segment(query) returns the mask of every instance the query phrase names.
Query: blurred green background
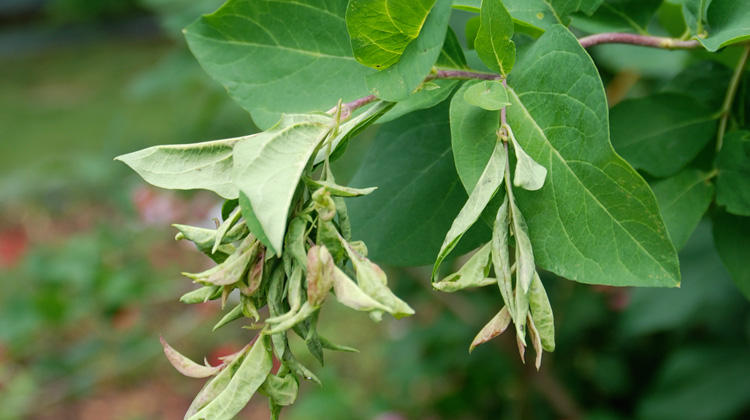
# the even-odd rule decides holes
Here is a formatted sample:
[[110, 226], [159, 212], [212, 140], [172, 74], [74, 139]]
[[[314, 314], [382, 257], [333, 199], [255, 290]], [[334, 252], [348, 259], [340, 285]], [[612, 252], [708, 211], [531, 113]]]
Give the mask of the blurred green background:
[[[171, 222], [210, 226], [221, 202], [212, 195], [152, 189], [113, 157], [155, 144], [194, 142], [243, 135], [256, 130], [251, 120], [201, 69], [188, 52], [179, 32], [188, 22], [220, 5], [218, 0], [3, 0], [0, 4], [0, 419], [84, 419], [141, 420], [181, 418], [203, 381], [181, 377], [164, 359], [158, 339], [160, 333], [176, 348], [198, 361], [205, 355], [211, 360], [241, 348], [254, 333], [233, 326], [209, 332], [221, 314], [216, 302], [187, 307], [176, 300], [194, 287], [178, 273], [207, 267], [210, 261], [186, 244], [174, 242]], [[496, 293], [478, 291], [448, 295], [430, 291], [428, 269], [388, 269], [395, 290], [418, 310], [414, 318], [377, 323], [330, 302], [320, 324], [321, 333], [334, 341], [360, 349], [360, 354], [328, 354], [326, 366], [314, 369], [325, 385], [321, 389], [306, 382], [296, 405], [282, 413], [283, 419], [592, 419], [750, 419], [750, 306], [731, 282], [712, 245], [710, 224], [702, 224], [681, 254], [683, 278], [682, 289], [618, 289], [588, 286], [548, 276], [544, 278], [556, 314], [558, 350], [546, 355], [540, 373], [519, 360], [513, 335], [505, 335], [467, 354], [472, 337], [501, 306]], [[601, 68], [611, 102], [652, 91], [701, 56], [695, 53], [652, 51], [637, 48], [599, 47], [591, 51]], [[371, 136], [365, 135], [337, 168], [343, 181], [352, 174]], [[252, 402], [239, 418], [268, 418], [264, 398]], [[668, 16], [670, 6], [665, 3], [658, 19]], [[464, 23], [466, 15], [456, 15], [456, 24]]]

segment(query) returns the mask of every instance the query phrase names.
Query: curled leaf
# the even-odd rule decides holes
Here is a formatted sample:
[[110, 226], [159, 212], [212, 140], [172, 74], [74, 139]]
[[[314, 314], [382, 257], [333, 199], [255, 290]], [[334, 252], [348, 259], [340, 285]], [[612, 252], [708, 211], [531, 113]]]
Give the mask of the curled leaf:
[[218, 286], [204, 286], [200, 288], [187, 293], [183, 295], [180, 299], [181, 302], [188, 304], [192, 304], [203, 303], [209, 300], [218, 298], [220, 296], [221, 288]]
[[186, 376], [194, 378], [204, 378], [215, 375], [217, 373], [222, 369], [222, 366], [213, 367], [209, 365], [205, 366], [198, 364], [176, 351], [168, 344], [164, 338], [160, 336], [160, 341], [163, 347], [165, 355], [174, 368]]
[[363, 189], [342, 186], [326, 180], [314, 180], [305, 176], [304, 181], [308, 186], [317, 190], [324, 188], [333, 196], [346, 197], [355, 197], [368, 195], [378, 189], [376, 187], [365, 188]]
[[516, 244], [516, 278], [517, 284], [520, 284], [524, 294], [528, 293], [534, 275], [536, 271], [534, 257], [531, 242], [529, 237], [528, 228], [524, 218], [516, 204], [514, 197], [510, 195], [510, 210], [514, 235]]
[[325, 188], [321, 188], [312, 193], [312, 198], [315, 203], [315, 207], [321, 219], [326, 222], [330, 221], [336, 216], [336, 206], [331, 196], [331, 193]]
[[512, 318], [516, 319], [512, 290], [512, 284], [510, 260], [510, 255], [508, 250], [509, 226], [509, 201], [507, 193], [503, 202], [497, 213], [493, 226], [492, 247], [491, 245], [492, 260], [499, 288], [504, 301]]
[[534, 323], [533, 319], [531, 315], [529, 315], [527, 321], [528, 329], [532, 344], [536, 354], [535, 362], [535, 366], [538, 371], [541, 365], [543, 351], [540, 336]]
[[553, 312], [547, 295], [538, 273], [535, 272], [529, 294], [529, 302], [531, 314], [535, 325], [538, 331], [543, 349], [550, 352], [554, 351], [555, 347], [555, 333]]
[[500, 81], [492, 80], [494, 81], [484, 81], [471, 85], [464, 93], [464, 100], [469, 104], [480, 107], [486, 110], [493, 111], [499, 110], [509, 105], [507, 91]]
[[333, 285], [334, 269], [334, 263], [331, 255], [325, 246], [316, 246], [310, 248], [308, 252], [307, 265], [307, 298], [309, 303], [314, 307], [318, 307], [322, 304]]
[[229, 218], [222, 223], [216, 231], [214, 242], [211, 253], [215, 253], [223, 242], [225, 237], [229, 233], [230, 229], [234, 227], [240, 219], [242, 215], [240, 210], [236, 209]]
[[491, 243], [487, 243], [481, 248], [455, 273], [448, 276], [441, 281], [432, 284], [433, 288], [440, 291], [447, 292], [452, 292], [472, 287], [481, 287], [496, 283], [496, 279], [487, 277], [490, 263]]
[[485, 343], [503, 333], [507, 328], [511, 322], [511, 318], [506, 306], [504, 306], [482, 329], [475, 337], [470, 346], [469, 352], [472, 352], [474, 348], [481, 344]]
[[388, 312], [390, 309], [374, 299], [361, 290], [358, 285], [339, 268], [335, 266], [334, 271], [334, 292], [338, 301], [344, 305], [353, 309], [361, 311], [373, 311]]
[[225, 325], [235, 320], [239, 319], [243, 317], [243, 305], [244, 304], [240, 303], [228, 313], [213, 327], [212, 331], [215, 331]]
[[249, 345], [238, 352], [231, 356], [231, 361], [227, 358], [223, 360], [229, 364], [217, 375], [207, 382], [192, 402], [186, 413], [184, 418], [188, 419], [212, 401], [225, 390], [230, 381], [244, 359], [250, 347]]
[[258, 242], [254, 240], [251, 236], [248, 236], [234, 254], [233, 254], [225, 261], [212, 268], [201, 273], [194, 274], [188, 273], [181, 273], [185, 276], [192, 279], [197, 282], [209, 285], [228, 285], [233, 284], [241, 280], [246, 271], [248, 265], [255, 256], [258, 249]]
[[541, 189], [545, 181], [547, 173], [547, 169], [538, 163], [526, 153], [516, 140], [509, 125], [504, 126], [508, 131], [513, 145], [517, 160], [513, 182], [515, 186], [523, 188], [527, 190], [534, 191]]

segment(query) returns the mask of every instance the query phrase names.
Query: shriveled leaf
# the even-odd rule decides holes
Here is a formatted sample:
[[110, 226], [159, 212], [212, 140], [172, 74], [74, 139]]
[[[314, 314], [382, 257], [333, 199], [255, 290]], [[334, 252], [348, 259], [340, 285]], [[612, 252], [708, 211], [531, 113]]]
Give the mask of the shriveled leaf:
[[699, 41], [710, 51], [715, 51], [725, 46], [740, 42], [744, 40], [750, 39], [750, 7], [745, 0], [712, 0], [708, 8], [707, 14], [708, 30], [708, 37], [704, 39], [699, 37]]
[[399, 59], [411, 41], [417, 38], [430, 10], [436, 2], [435, 0], [350, 0], [346, 14], [346, 22], [351, 42], [351, 46], [357, 61], [367, 66], [383, 70], [395, 64]]
[[521, 286], [524, 294], [528, 293], [535, 271], [536, 272], [534, 260], [534, 256], [531, 242], [529, 238], [529, 231], [524, 217], [517, 205], [513, 196], [509, 196], [510, 214], [515, 241], [516, 255], [516, 272], [517, 284]]
[[257, 125], [265, 129], [275, 124], [283, 113], [303, 113], [328, 109], [341, 98], [346, 102], [367, 95], [364, 76], [375, 71], [358, 63], [353, 57], [344, 18], [347, 4], [347, 0], [311, 0], [289, 1], [259, 0], [230, 0], [214, 13], [201, 18], [185, 29], [185, 35], [191, 50], [208, 74], [226, 88], [232, 98], [251, 113]]
[[222, 263], [203, 272], [195, 274], [189, 273], [181, 273], [185, 276], [205, 285], [211, 285], [222, 286], [236, 283], [241, 280], [247, 271], [248, 265], [257, 255], [258, 249], [258, 245], [257, 241], [245, 240], [235, 253]]
[[314, 307], [318, 307], [322, 304], [333, 285], [334, 267], [334, 262], [331, 255], [325, 246], [320, 246], [316, 245], [311, 247], [308, 253], [306, 266], [307, 278], [306, 278], [308, 302]]
[[436, 281], [439, 268], [442, 262], [457, 244], [463, 235], [478, 219], [485, 208], [497, 191], [502, 183], [507, 158], [501, 141], [497, 141], [493, 153], [473, 191], [453, 223], [444, 240], [433, 268], [432, 281]]
[[[414, 266], [432, 264], [448, 229], [466, 200], [466, 195], [457, 176], [451, 149], [447, 101], [434, 108], [414, 112], [380, 127], [362, 164], [350, 184], [356, 187], [377, 185], [380, 189], [367, 196], [348, 200], [347, 205], [353, 231], [352, 237], [366, 242], [370, 249], [369, 258], [380, 263], [403, 266]], [[466, 252], [487, 241], [487, 226], [477, 226], [466, 234], [455, 252]]]
[[361, 311], [375, 311], [386, 312], [390, 309], [374, 299], [361, 290], [357, 284], [340, 269], [337, 266], [334, 270], [334, 292], [338, 301], [342, 304], [353, 309]]
[[506, 90], [501, 81], [483, 81], [469, 86], [464, 92], [464, 100], [469, 104], [491, 111], [499, 110], [509, 105]]
[[362, 189], [343, 186], [336, 184], [333, 182], [322, 180], [315, 180], [305, 177], [304, 180], [307, 185], [312, 188], [318, 190], [316, 189], [324, 188], [331, 193], [331, 195], [343, 197], [354, 197], [368, 195], [377, 189], [377, 187], [364, 188]]
[[214, 243], [211, 252], [214, 253], [218, 250], [220, 245], [225, 242], [225, 238], [232, 227], [233, 228], [237, 223], [242, 215], [240, 210], [236, 210], [234, 213], [217, 228]]
[[318, 310], [318, 308], [312, 305], [307, 301], [305, 301], [298, 310], [290, 315], [266, 319], [267, 324], [271, 325], [271, 328], [264, 334], [275, 334], [283, 332], [306, 320]]
[[218, 286], [203, 286], [203, 287], [187, 293], [183, 295], [180, 299], [181, 302], [188, 304], [193, 304], [202, 303], [206, 302], [211, 299], [215, 299], [221, 296], [221, 288]]
[[695, 170], [685, 170], [670, 178], [654, 183], [652, 187], [671, 238], [678, 251], [685, 245], [711, 203], [714, 195], [714, 186], [709, 180], [708, 174]]
[[385, 274], [380, 267], [373, 263], [368, 259], [360, 255], [345, 241], [341, 238], [342, 243], [354, 267], [356, 273], [358, 285], [363, 292], [377, 301], [387, 308], [389, 313], [398, 319], [415, 314], [414, 310], [407, 304], [395, 295], [387, 286], [387, 279]]
[[496, 279], [487, 277], [489, 269], [491, 249], [491, 243], [487, 243], [474, 254], [457, 272], [450, 275], [438, 282], [432, 283], [432, 287], [443, 292], [453, 292], [467, 288], [474, 287], [482, 287], [496, 283]]
[[613, 107], [610, 113], [612, 143], [618, 153], [637, 169], [642, 169], [658, 177], [667, 177], [675, 174], [697, 156], [700, 151], [714, 138], [716, 131], [716, 118], [715, 111], [708, 108], [696, 99], [685, 94], [659, 93], [646, 97], [626, 100]]
[[307, 252], [305, 249], [305, 242], [307, 230], [307, 221], [300, 217], [296, 217], [290, 222], [285, 241], [285, 251], [292, 256], [298, 265], [302, 267], [306, 267], [307, 256]]
[[266, 339], [259, 337], [246, 356], [224, 390], [212, 401], [188, 419], [191, 420], [230, 420], [243, 409], [257, 389], [264, 383], [272, 368], [272, 363], [270, 351], [267, 347]]
[[513, 296], [509, 248], [509, 223], [510, 225], [509, 212], [510, 212], [508, 195], [505, 195], [503, 202], [498, 211], [493, 226], [493, 232], [491, 244], [491, 254], [498, 285], [509, 312], [514, 319], [516, 318]]
[[243, 137], [192, 144], [156, 146], [116, 157], [135, 171], [147, 182], [160, 188], [184, 190], [203, 189], [213, 191], [222, 197], [230, 199], [238, 197], [238, 191], [232, 180], [233, 154], [233, 148], [240, 141], [253, 138], [255, 135]]
[[530, 191], [535, 191], [542, 188], [547, 175], [547, 169], [538, 163], [526, 153], [516, 139], [511, 129], [510, 134], [516, 157], [516, 165], [513, 179], [513, 183], [516, 187], [520, 187]]
[[221, 372], [209, 381], [205, 385], [193, 400], [184, 417], [185, 420], [190, 419], [197, 413], [222, 393], [226, 388], [244, 360], [250, 347], [244, 347], [241, 351], [234, 355], [231, 361]]
[[550, 352], [554, 351], [555, 347], [555, 332], [553, 312], [547, 295], [538, 273], [535, 272], [529, 293], [529, 307], [534, 323], [535, 328], [540, 338], [543, 350]]
[[[517, 203], [527, 222], [536, 263], [545, 269], [567, 278], [587, 283], [641, 286], [677, 286], [680, 279], [676, 253], [660, 215], [654, 196], [647, 184], [627, 163], [614, 153], [608, 140], [607, 103], [597, 69], [575, 37], [565, 27], [557, 26], [550, 29], [529, 48], [508, 81], [511, 105], [507, 109], [507, 120], [524, 150], [536, 161], [549, 170], [544, 188], [532, 192], [521, 190], [515, 192]], [[566, 112], [550, 112], [551, 108]], [[555, 79], [548, 78], [552, 71]]]
[[712, 214], [714, 243], [719, 256], [731, 275], [732, 279], [737, 286], [746, 298], [750, 300], [750, 264], [748, 264], [748, 249], [750, 249], [750, 218], [733, 215], [722, 211], [717, 211]]
[[729, 213], [744, 216], [750, 216], [750, 131], [734, 131], [725, 136], [723, 146], [716, 159], [716, 165], [719, 171], [717, 179], [717, 203], [725, 207]]
[[[332, 120], [329, 116], [313, 115], [303, 116], [285, 115], [281, 122], [276, 126], [247, 141], [239, 142], [235, 147], [234, 180], [240, 191], [246, 195], [252, 207], [252, 212], [259, 222], [273, 249], [280, 255], [287, 222], [287, 216], [292, 199], [304, 169], [315, 150], [331, 128]], [[251, 231], [259, 237], [248, 222]]]
[[[171, 225], [180, 231], [175, 238], [177, 240], [187, 240], [193, 242], [199, 250], [209, 254], [213, 254], [213, 246], [216, 244], [217, 230], [177, 224]], [[248, 231], [246, 224], [243, 221], [235, 225], [224, 234], [221, 240], [221, 244], [227, 244], [238, 241], [247, 235]], [[226, 252], [229, 248], [220, 246], [216, 250], [220, 252]]]
[[214, 367], [210, 366], [199, 365], [175, 350], [168, 344], [164, 338], [160, 336], [160, 341], [163, 347], [165, 355], [174, 368], [186, 376], [194, 378], [205, 378], [214, 375], [220, 371], [222, 367], [218, 366]]
[[541, 339], [534, 322], [533, 318], [529, 315], [527, 318], [528, 331], [532, 342], [532, 344], [536, 354], [535, 362], [535, 366], [538, 371], [541, 366], [542, 356], [543, 352], [542, 348]]
[[501, 334], [506, 330], [510, 323], [511, 317], [506, 307], [503, 307], [482, 329], [475, 337], [470, 346], [469, 352], [472, 352], [475, 347], [481, 344], [485, 343]]
[[481, 60], [490, 69], [506, 76], [513, 67], [515, 60], [515, 45], [511, 38], [513, 34], [513, 22], [510, 15], [500, 0], [483, 0], [480, 15], [480, 25], [474, 45]]
[[[423, 28], [416, 39], [407, 46], [397, 63], [382, 71], [368, 75], [364, 78], [371, 93], [384, 100], [396, 102], [406, 100], [423, 81], [435, 64], [442, 50], [450, 17], [452, 0], [432, 0], [434, 6], [424, 22]], [[406, 3], [416, 5], [423, 1], [432, 1], [430, 0], [388, 0], [386, 4]], [[395, 18], [389, 15], [380, 18], [388, 20]], [[353, 10], [351, 4], [349, 10]]]
[[268, 375], [265, 381], [260, 387], [258, 391], [272, 400], [273, 404], [280, 406], [288, 406], [294, 403], [298, 394], [299, 386], [299, 382], [293, 374], [289, 373], [283, 376], [273, 375]]

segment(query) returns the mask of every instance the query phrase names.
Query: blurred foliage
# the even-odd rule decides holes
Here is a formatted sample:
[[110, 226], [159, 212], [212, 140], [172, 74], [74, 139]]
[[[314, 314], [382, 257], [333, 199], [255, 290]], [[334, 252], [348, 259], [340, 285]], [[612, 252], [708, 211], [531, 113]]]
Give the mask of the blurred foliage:
[[[178, 418], [202, 383], [174, 373], [160, 353], [158, 333], [194, 359], [229, 353], [248, 341], [254, 332], [223, 329], [211, 335], [210, 328], [221, 316], [214, 302], [185, 308], [176, 299], [193, 286], [177, 273], [204, 266], [208, 259], [173, 242], [168, 223], [210, 222], [209, 209], [219, 201], [202, 195], [158, 193], [141, 187], [141, 180], [110, 159], [119, 154], [151, 145], [231, 137], [256, 131], [247, 114], [228, 100], [225, 93], [205, 75], [179, 39], [179, 29], [201, 13], [212, 10], [219, 1], [158, 0], [120, 1], [56, 0], [44, 6], [54, 22], [75, 22], [148, 12], [162, 23], [168, 37], [138, 43], [116, 40], [0, 58], [0, 285], [0, 419], [139, 419]], [[650, 419], [716, 420], [750, 418], [750, 305], [731, 281], [712, 245], [710, 223], [702, 222], [681, 253], [683, 281], [680, 289], [619, 289], [587, 286], [545, 275], [544, 280], [556, 314], [557, 350], [546, 357], [540, 373], [520, 362], [511, 334], [467, 354], [471, 338], [502, 304], [489, 293], [440, 294], [430, 291], [428, 270], [420, 268], [389, 271], [396, 292], [418, 311], [412, 319], [372, 324], [364, 314], [352, 314], [335, 303], [321, 324], [321, 334], [333, 341], [360, 349], [360, 354], [330, 354], [326, 366], [313, 368], [325, 385], [323, 389], [305, 382], [299, 402], [282, 415], [287, 420], [326, 419], [589, 419], [593, 420]], [[737, 59], [731, 48], [713, 57], [697, 51], [665, 52], [634, 47], [602, 46], [591, 49], [611, 98], [639, 97], [670, 86], [672, 78], [690, 65], [721, 73]], [[652, 32], [678, 35], [683, 28], [673, 25], [676, 1], [665, 2], [651, 23]], [[365, 144], [352, 144], [339, 169], [343, 181], [367, 149]], [[750, 92], [746, 75], [740, 89], [744, 109], [750, 110]], [[249, 406], [243, 418], [266, 418], [265, 407]], [[704, 82], [682, 80], [699, 88]]]

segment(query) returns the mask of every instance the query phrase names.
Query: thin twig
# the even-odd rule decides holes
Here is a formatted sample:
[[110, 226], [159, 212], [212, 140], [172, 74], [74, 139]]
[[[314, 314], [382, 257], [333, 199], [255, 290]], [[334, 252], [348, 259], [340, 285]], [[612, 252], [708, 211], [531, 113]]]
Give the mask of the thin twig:
[[738, 85], [743, 72], [748, 60], [748, 56], [750, 55], [750, 44], [746, 44], [744, 48], [734, 73], [730, 81], [722, 107], [717, 136], [716, 151], [721, 150], [728, 120], [731, 114], [731, 107], [734, 100]]
[[696, 40], [682, 40], [671, 38], [640, 35], [625, 33], [602, 33], [580, 38], [579, 43], [585, 48], [597, 45], [611, 43], [637, 45], [655, 48], [670, 49], [690, 49], [700, 47], [700, 43]]

